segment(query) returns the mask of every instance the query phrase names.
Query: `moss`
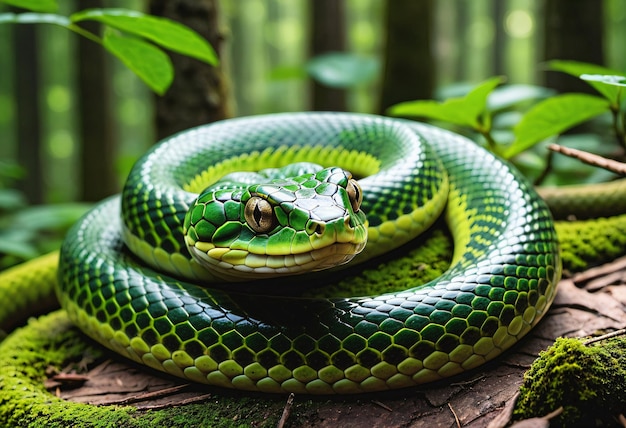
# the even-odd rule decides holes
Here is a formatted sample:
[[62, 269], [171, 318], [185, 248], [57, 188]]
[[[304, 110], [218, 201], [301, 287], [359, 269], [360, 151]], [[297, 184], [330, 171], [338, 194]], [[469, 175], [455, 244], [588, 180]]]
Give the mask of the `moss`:
[[593, 265], [614, 259], [626, 253], [626, 215], [614, 216], [614, 217], [572, 222], [560, 221], [556, 223], [556, 229], [561, 247], [563, 264], [564, 268], [572, 272], [581, 271]]
[[554, 345], [542, 352], [526, 374], [516, 406], [515, 419], [522, 419], [543, 416], [562, 406], [564, 412], [554, 420], [554, 426], [594, 426], [598, 423], [602, 425], [614, 423], [616, 416], [626, 411], [626, 354], [624, 350], [626, 346], [626, 339], [622, 337], [610, 339], [587, 346], [579, 339], [557, 339]]
[[60, 368], [68, 361], [78, 361], [87, 353], [99, 352], [87, 345], [84, 337], [71, 325], [64, 312], [58, 311], [29, 322], [29, 325], [16, 331], [0, 344], [0, 426], [39, 427], [53, 428], [70, 426], [95, 428], [112, 426], [126, 428], [143, 427], [191, 427], [204, 426], [221, 427], [244, 426], [275, 426], [282, 411], [285, 397], [273, 397], [265, 399], [223, 396], [203, 403], [153, 411], [141, 411], [129, 406], [95, 406], [65, 401], [52, 395], [44, 388], [43, 381], [46, 377], [46, 370], [51, 366]]

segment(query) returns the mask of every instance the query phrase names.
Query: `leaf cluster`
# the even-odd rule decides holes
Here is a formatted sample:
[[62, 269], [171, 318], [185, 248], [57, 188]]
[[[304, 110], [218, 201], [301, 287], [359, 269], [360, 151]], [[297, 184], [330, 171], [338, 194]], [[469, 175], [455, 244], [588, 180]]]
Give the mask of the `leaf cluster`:
[[21, 192], [10, 187], [13, 181], [22, 177], [25, 172], [17, 165], [0, 160], [0, 271], [20, 262], [25, 261], [59, 248], [66, 232], [91, 205], [82, 203], [69, 203], [49, 205], [29, 206], [24, 196]]
[[[551, 94], [547, 88], [525, 87], [521, 96], [512, 97], [503, 103], [491, 103], [490, 99], [497, 99], [497, 93], [507, 87], [498, 87], [505, 80], [501, 77], [492, 77], [474, 87], [465, 95], [447, 99], [441, 102], [430, 100], [419, 100], [400, 103], [389, 108], [388, 114], [395, 116], [418, 117], [442, 121], [468, 128], [484, 137], [489, 149], [506, 159], [510, 159], [531, 148], [544, 140], [558, 135], [584, 122], [603, 114], [610, 113], [613, 118], [613, 129], [621, 147], [626, 148], [626, 142], [622, 104], [622, 89], [626, 84], [626, 74], [597, 65], [573, 61], [554, 60], [546, 64], [552, 70], [566, 73], [587, 81], [600, 95], [593, 95], [578, 93]], [[538, 99], [523, 114], [513, 127], [513, 138], [511, 142], [497, 142], [493, 128], [494, 116], [504, 108]]]
[[[1, 2], [32, 11], [23, 13], [0, 13], [0, 24], [51, 24], [60, 26], [87, 38], [102, 46], [119, 59], [155, 92], [160, 95], [164, 94], [173, 81], [174, 72], [170, 57], [162, 50], [165, 49], [197, 59], [211, 65], [218, 65], [218, 57], [208, 42], [193, 30], [179, 23], [165, 18], [153, 16], [126, 9], [88, 9], [66, 16], [55, 14], [58, 9], [57, 0], [0, 0]], [[87, 21], [95, 21], [103, 24], [104, 30], [102, 36], [92, 33], [80, 25]]]

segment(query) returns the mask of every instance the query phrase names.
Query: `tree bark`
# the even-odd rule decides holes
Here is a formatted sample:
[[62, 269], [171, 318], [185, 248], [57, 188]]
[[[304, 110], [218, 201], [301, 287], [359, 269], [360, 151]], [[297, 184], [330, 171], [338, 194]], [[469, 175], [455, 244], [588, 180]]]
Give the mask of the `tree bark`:
[[[111, 109], [111, 93], [110, 80], [111, 76], [108, 65], [108, 55], [103, 48], [83, 37], [78, 37], [78, 100], [80, 116], [79, 120], [81, 184], [80, 195], [81, 200], [90, 201], [98, 201], [119, 191], [120, 186], [115, 170], [116, 148], [116, 141]], [[82, 8], [103, 8], [105, 3], [101, 0], [85, 0], [80, 3]], [[87, 21], [80, 25], [92, 32], [99, 34], [100, 24]]]
[[431, 48], [431, 37], [433, 21], [434, 4], [433, 0], [395, 0], [387, 2], [386, 31], [385, 64], [380, 107], [381, 114], [389, 107], [397, 103], [410, 100], [431, 98], [435, 80], [435, 65]]
[[[171, 87], [164, 96], [156, 98], [156, 123], [158, 140], [188, 128], [223, 119], [231, 115], [227, 100], [227, 90], [226, 79], [220, 66], [214, 67], [191, 57], [170, 53], [176, 75]], [[152, 0], [150, 4], [150, 12], [155, 15], [165, 17], [180, 22], [196, 31], [209, 42], [219, 56], [223, 37], [219, 30], [217, 0]]]
[[507, 5], [502, 1], [497, 0], [493, 2], [493, 12], [495, 24], [495, 34], [493, 46], [493, 68], [489, 74], [502, 75], [506, 74], [506, 35], [504, 29], [504, 22]]
[[[311, 0], [312, 24], [312, 31], [310, 52], [312, 57], [325, 53], [333, 51], [345, 51], [345, 0]], [[318, 111], [344, 111], [347, 109], [346, 102], [346, 95], [345, 90], [327, 87], [314, 81], [312, 84], [312, 109]]]
[[[545, 3], [545, 20], [544, 59], [549, 60], [557, 59], [564, 60], [573, 60], [598, 64], [604, 64], [603, 9], [603, 3], [595, 0], [550, 0]], [[595, 93], [588, 85], [576, 78], [563, 73], [546, 72], [546, 85], [562, 92], [586, 92]]]
[[466, 67], [468, 62], [468, 52], [466, 38], [469, 19], [468, 2], [463, 0], [455, 2], [456, 16], [456, 28], [455, 35], [459, 41], [457, 45], [458, 47], [454, 69], [454, 81], [463, 81], [467, 79], [467, 71]]
[[14, 72], [15, 80], [15, 94], [17, 101], [17, 111], [16, 132], [18, 144], [17, 154], [18, 162], [26, 171], [26, 176], [17, 183], [18, 188], [23, 192], [29, 203], [43, 203], [43, 180], [41, 150], [41, 117], [39, 101], [40, 88], [39, 77], [39, 65], [37, 35], [37, 26], [31, 25], [14, 25], [15, 53]]

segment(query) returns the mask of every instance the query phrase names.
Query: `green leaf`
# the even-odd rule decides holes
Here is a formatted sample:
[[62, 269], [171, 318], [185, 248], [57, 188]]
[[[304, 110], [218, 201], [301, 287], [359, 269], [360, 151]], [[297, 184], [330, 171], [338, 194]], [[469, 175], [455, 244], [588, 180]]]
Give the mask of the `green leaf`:
[[412, 101], [396, 104], [388, 109], [387, 113], [394, 116], [414, 116], [445, 121], [459, 125], [472, 127], [474, 129], [483, 131], [485, 126], [485, 121], [489, 119], [484, 117], [487, 111], [486, 107], [489, 94], [503, 81], [502, 77], [497, 76], [489, 79], [476, 86], [468, 94], [463, 97], [451, 98], [443, 102], [439, 102], [431, 100], [422, 100]]
[[379, 62], [374, 58], [352, 54], [339, 52], [330, 52], [312, 58], [306, 65], [306, 70], [312, 78], [324, 85], [335, 88], [347, 88], [354, 87], [372, 82], [378, 74], [379, 68]]
[[509, 109], [522, 104], [555, 95], [555, 91], [545, 87], [533, 85], [519, 84], [509, 84], [500, 86], [493, 91], [488, 98], [487, 107], [489, 111], [494, 112]]
[[26, 260], [34, 258], [38, 256], [39, 254], [36, 249], [35, 246], [28, 242], [22, 241], [24, 240], [13, 239], [9, 236], [2, 236], [2, 239], [0, 239], [0, 254], [12, 255], [21, 259]]
[[622, 83], [626, 81], [626, 77], [617, 75], [609, 75], [587, 74], [583, 74], [579, 77], [583, 80], [588, 81], [601, 82], [605, 84], [625, 87], [626, 83]]
[[386, 113], [392, 116], [417, 117], [422, 117], [434, 120], [439, 120], [463, 126], [468, 126], [472, 127], [474, 124], [474, 118], [466, 113], [464, 109], [464, 99], [452, 98], [443, 102], [439, 102], [434, 100], [419, 100], [400, 103], [390, 107]]
[[466, 106], [469, 110], [468, 113], [474, 115], [477, 119], [486, 112], [487, 102], [489, 96], [495, 88], [503, 82], [504, 78], [500, 76], [496, 76], [488, 79], [477, 86], [465, 96]]
[[217, 55], [209, 43], [197, 33], [191, 29], [179, 23], [165, 18], [148, 15], [134, 11], [122, 9], [88, 9], [69, 16], [73, 23], [88, 20], [98, 21], [122, 31], [141, 37], [172, 51], [198, 59], [212, 65], [217, 65], [219, 61]]
[[59, 9], [56, 0], [0, 0], [1, 2], [20, 8], [30, 10], [36, 12], [55, 12]]
[[[553, 70], [564, 72], [571, 75], [579, 78], [583, 75], [608, 75], [625, 77], [625, 74], [599, 65], [574, 61], [558, 60], [548, 61], [548, 67]], [[619, 97], [621, 89], [613, 85], [607, 85], [606, 82], [589, 80], [583, 79], [602, 95], [610, 101], [613, 108], [619, 108]]]
[[60, 15], [44, 13], [22, 13], [18, 14], [12, 13], [4, 13], [0, 15], [0, 24], [8, 23], [27, 24], [53, 24], [68, 28], [71, 24], [68, 18]]
[[24, 195], [20, 192], [14, 189], [0, 189], [0, 212], [6, 212], [13, 211], [19, 208], [26, 206], [26, 199]]
[[85, 203], [65, 203], [61, 204], [45, 205], [32, 206], [24, 209], [15, 215], [14, 227], [19, 230], [28, 231], [34, 233], [41, 231], [65, 230], [77, 221], [92, 205]]
[[106, 49], [117, 57], [130, 69], [138, 76], [155, 92], [160, 95], [163, 95], [170, 85], [173, 80], [174, 72], [170, 59], [167, 54], [157, 47], [145, 41], [136, 38], [117, 35], [107, 32], [103, 40], [103, 44]]
[[504, 153], [504, 157], [508, 159], [531, 147], [537, 143], [551, 136], [559, 134], [576, 125], [608, 111], [610, 106], [606, 99], [592, 95], [573, 93], [568, 93], [549, 98], [537, 104], [525, 114], [518, 124], [514, 127], [515, 140]]

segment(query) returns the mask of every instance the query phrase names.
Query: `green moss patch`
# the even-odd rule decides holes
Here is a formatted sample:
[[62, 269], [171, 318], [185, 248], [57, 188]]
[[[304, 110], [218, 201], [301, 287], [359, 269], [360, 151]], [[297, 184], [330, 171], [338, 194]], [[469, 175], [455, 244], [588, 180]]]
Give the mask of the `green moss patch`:
[[560, 221], [556, 223], [556, 229], [560, 244], [564, 268], [572, 272], [581, 271], [589, 267], [600, 263], [609, 261], [626, 254], [626, 215], [614, 216], [614, 217], [572, 222]]
[[524, 419], [542, 416], [562, 407], [564, 412], [553, 420], [554, 426], [603, 426], [615, 424], [617, 416], [626, 413], [626, 337], [617, 337], [586, 346], [581, 339], [557, 339], [554, 345], [543, 351], [525, 375], [525, 379], [521, 388], [514, 415], [516, 419]]
[[224, 396], [201, 403], [158, 410], [143, 411], [129, 406], [96, 406], [62, 400], [48, 392], [44, 386], [47, 371], [52, 367], [58, 370], [70, 361], [79, 361], [87, 354], [99, 353], [97, 349], [91, 348], [85, 338], [71, 323], [63, 311], [58, 311], [31, 321], [27, 326], [17, 330], [0, 344], [0, 426], [31, 427], [119, 427], [123, 428], [174, 427], [197, 427], [201, 426], [222, 427], [253, 426], [259, 427], [276, 426], [284, 405], [285, 397], [273, 397], [261, 400], [253, 397], [236, 397]]

